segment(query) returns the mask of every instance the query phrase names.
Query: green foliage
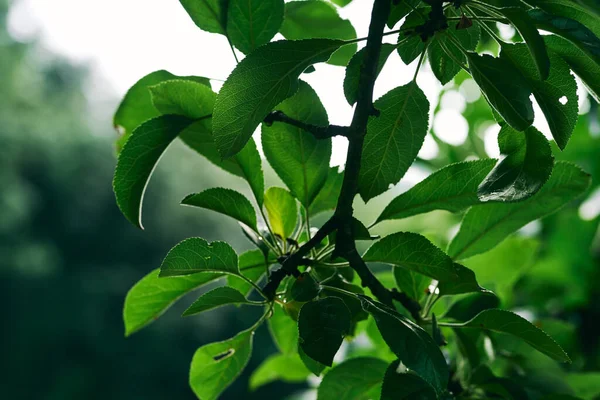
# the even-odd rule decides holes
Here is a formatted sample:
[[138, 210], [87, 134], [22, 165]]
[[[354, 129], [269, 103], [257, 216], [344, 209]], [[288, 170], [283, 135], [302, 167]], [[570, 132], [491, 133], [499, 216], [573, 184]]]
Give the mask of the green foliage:
[[[523, 368], [521, 360], [538, 357], [534, 351], [511, 359], [510, 352], [522, 342], [557, 361], [571, 361], [561, 347], [533, 323], [499, 306], [514, 308], [519, 299], [513, 292], [543, 249], [548, 259], [557, 260], [555, 246], [541, 246], [544, 240], [510, 236], [526, 225], [554, 213], [586, 192], [591, 177], [572, 163], [559, 161], [578, 123], [577, 85], [571, 71], [580, 77], [593, 96], [598, 97], [599, 47], [597, 16], [589, 7], [560, 0], [531, 1], [532, 8], [519, 1], [455, 2], [375, 0], [367, 46], [357, 52], [356, 30], [326, 1], [181, 1], [199, 28], [226, 36], [230, 44], [245, 54], [216, 95], [203, 78], [179, 78], [161, 70], [146, 77], [131, 89], [114, 119], [130, 135], [118, 158], [114, 187], [118, 205], [129, 220], [139, 226], [141, 200], [151, 172], [168, 145], [177, 137], [214, 164], [248, 181], [258, 209], [238, 191], [215, 187], [187, 197], [181, 203], [212, 210], [240, 221], [245, 234], [257, 248], [238, 256], [229, 244], [196, 238], [184, 240], [168, 253], [160, 268], [144, 278], [128, 294], [124, 315], [128, 335], [154, 320], [182, 295], [226, 274], [228, 283], [202, 295], [183, 313], [188, 316], [228, 304], [265, 305], [265, 312], [252, 327], [229, 340], [200, 347], [191, 364], [190, 385], [200, 399], [215, 399], [241, 372], [251, 356], [253, 332], [266, 322], [278, 353], [267, 358], [252, 375], [249, 387], [254, 390], [276, 380], [295, 383], [326, 373], [317, 390], [318, 399], [428, 399], [524, 398], [533, 391], [539, 399], [555, 390], [507, 378]], [[429, 129], [430, 103], [416, 81], [426, 59], [439, 83], [452, 90], [471, 76], [486, 100], [466, 105], [470, 128], [468, 143], [454, 149], [432, 133], [443, 156], [417, 162], [436, 172], [391, 200], [382, 212], [370, 203], [371, 215], [381, 214], [369, 228], [353, 212], [357, 193], [367, 203], [401, 181], [418, 156]], [[350, 127], [332, 125], [316, 91], [299, 77], [304, 73], [317, 73], [312, 65], [323, 62], [346, 67], [343, 94], [355, 110]], [[414, 78], [373, 101], [373, 85], [395, 49], [405, 65], [418, 59]], [[489, 124], [491, 114], [480, 109], [487, 101], [499, 125], [500, 160], [482, 158], [481, 129]], [[272, 169], [289, 190], [274, 185], [266, 191], [260, 156], [253, 137], [260, 125], [262, 150]], [[345, 171], [330, 167], [333, 136], [344, 136], [349, 142]], [[553, 146], [534, 126], [533, 96], [541, 109], [557, 146]], [[404, 18], [397, 44], [383, 43], [385, 25], [392, 27]], [[498, 39], [496, 23], [510, 23], [518, 33], [512, 41]], [[456, 216], [433, 213], [439, 209], [455, 214], [466, 210], [459, 229], [445, 249]], [[382, 240], [370, 230], [378, 223], [401, 219], [402, 225], [387, 224]], [[354, 345], [353, 337], [366, 331], [371, 347]], [[318, 230], [311, 222], [314, 216], [334, 211]], [[377, 240], [362, 254], [355, 241]], [[351, 343], [346, 351], [338, 352], [345, 338]], [[543, 37], [538, 27], [556, 34]], [[279, 32], [286, 40], [270, 41]], [[332, 1], [342, 8], [350, 1]], [[497, 333], [511, 335], [508, 343]], [[572, 386], [580, 386], [572, 373]]]

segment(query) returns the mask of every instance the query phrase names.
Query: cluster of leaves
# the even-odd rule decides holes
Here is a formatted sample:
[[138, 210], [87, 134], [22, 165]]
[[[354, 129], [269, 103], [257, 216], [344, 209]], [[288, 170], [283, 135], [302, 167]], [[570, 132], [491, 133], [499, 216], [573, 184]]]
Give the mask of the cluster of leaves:
[[[203, 294], [183, 313], [186, 317], [229, 304], [264, 307], [264, 315], [251, 327], [232, 338], [199, 348], [191, 361], [190, 385], [200, 399], [214, 399], [240, 374], [251, 356], [254, 331], [266, 322], [280, 353], [267, 359], [253, 374], [250, 385], [254, 388], [274, 380], [294, 382], [325, 374], [318, 390], [318, 399], [427, 399], [528, 398], [524, 389], [496, 375], [486, 366], [483, 347], [497, 333], [511, 335], [559, 362], [570, 362], [568, 354], [543, 331], [515, 313], [498, 309], [499, 298], [479, 285], [474, 272], [461, 263], [465, 259], [489, 251], [526, 224], [553, 213], [588, 190], [590, 176], [573, 164], [554, 161], [547, 138], [533, 127], [532, 94], [544, 114], [556, 144], [564, 150], [578, 118], [575, 72], [595, 99], [600, 99], [600, 27], [597, 10], [567, 0], [454, 0], [375, 0], [367, 46], [358, 52], [355, 29], [336, 10], [350, 1], [302, 1], [180, 0], [183, 6], [200, 29], [226, 36], [231, 46], [246, 55], [216, 94], [205, 77], [177, 77], [165, 71], [153, 72], [134, 85], [120, 105], [113, 122], [123, 133], [113, 187], [122, 213], [140, 228], [142, 198], [152, 171], [168, 145], [178, 137], [215, 165], [248, 181], [255, 204], [234, 189], [214, 188], [187, 196], [181, 204], [212, 210], [238, 220], [246, 236], [258, 249], [238, 255], [227, 243], [190, 238], [173, 247], [160, 266], [135, 285], [126, 298], [124, 316], [127, 336], [153, 321], [182, 295], [226, 276], [227, 283]], [[369, 228], [352, 216], [351, 202], [357, 193], [366, 202], [398, 183], [416, 158], [429, 128], [429, 103], [415, 80], [425, 59], [442, 85], [451, 81], [462, 69], [469, 73], [480, 88], [502, 129], [498, 138], [501, 160], [486, 159], [448, 164], [391, 201]], [[423, 235], [400, 231], [378, 240], [368, 230], [383, 221], [405, 218], [435, 210], [465, 213], [459, 230], [444, 252]], [[343, 91], [350, 105], [357, 104], [351, 127], [329, 125], [327, 113], [314, 90], [300, 76], [314, 71], [313, 64], [324, 62], [347, 67]], [[418, 59], [414, 80], [371, 102], [374, 79], [394, 52], [407, 64]], [[333, 363], [343, 341], [364, 332], [370, 337], [375, 349], [366, 356]], [[265, 157], [287, 188], [265, 188], [261, 158], [252, 134], [262, 124], [261, 139]], [[329, 167], [332, 135], [346, 136], [350, 143], [345, 172]], [[510, 43], [497, 37], [497, 23], [510, 23], [519, 35]], [[482, 39], [495, 41], [500, 51], [497, 57], [476, 52]], [[441, 316], [432, 312], [435, 303], [447, 296], [459, 296]], [[310, 224], [315, 215], [336, 209], [334, 215], [318, 230]], [[448, 363], [441, 348], [447, 345], [447, 335], [459, 358]], [[357, 253], [354, 241], [375, 241], [363, 255]], [[399, 34], [397, 44], [382, 43], [383, 35]], [[383, 32], [385, 22], [390, 29], [403, 20], [400, 29]], [[373, 274], [367, 265], [387, 265]], [[278, 32], [287, 39], [270, 42]], [[553, 33], [542, 37], [538, 28]]]

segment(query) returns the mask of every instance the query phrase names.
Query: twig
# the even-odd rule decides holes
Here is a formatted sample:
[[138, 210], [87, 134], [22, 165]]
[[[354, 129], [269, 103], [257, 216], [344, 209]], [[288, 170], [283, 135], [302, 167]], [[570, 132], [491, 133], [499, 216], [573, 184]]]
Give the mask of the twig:
[[302, 129], [312, 134], [316, 139], [325, 139], [337, 136], [347, 136], [349, 128], [347, 127], [335, 125], [321, 126], [310, 124], [308, 124], [290, 117], [281, 111], [272, 111], [264, 120], [264, 124], [270, 125], [274, 122], [282, 122]]

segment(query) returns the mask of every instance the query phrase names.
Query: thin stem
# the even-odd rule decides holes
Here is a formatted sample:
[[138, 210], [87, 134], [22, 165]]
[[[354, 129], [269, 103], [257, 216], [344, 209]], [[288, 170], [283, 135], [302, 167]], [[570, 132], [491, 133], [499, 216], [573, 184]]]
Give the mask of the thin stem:
[[258, 321], [250, 328], [248, 329], [253, 331], [257, 329], [264, 322], [266, 318], [268, 318], [272, 315], [273, 305], [274, 307], [274, 302], [268, 302], [269, 306], [268, 308]]
[[229, 45], [235, 59], [237, 65], [238, 62], [239, 64], [239, 60], [236, 54], [235, 50], [231, 41], [228, 35], [225, 35], [227, 39]]
[[318, 139], [327, 139], [336, 136], [347, 136], [349, 127], [335, 125], [321, 126], [306, 123], [287, 116], [283, 111], [272, 111], [264, 120], [264, 124], [270, 125], [274, 122], [280, 122], [288, 124], [308, 132]]
[[269, 241], [261, 235], [261, 237], [263, 240], [267, 245], [276, 255], [280, 256], [284, 253], [271, 228], [269, 222], [263, 209], [259, 203], [259, 209], [271, 237], [274, 241], [275, 245], [271, 245]]
[[358, 297], [356, 293], [344, 290], [344, 289], [339, 288], [331, 286], [326, 285], [324, 284], [320, 284], [321, 288], [332, 291], [344, 294], [349, 296]]
[[321, 262], [317, 264], [319, 265], [318, 266], [328, 267], [335, 268], [341, 268], [350, 267], [350, 264], [347, 262], [337, 263], [333, 263]]
[[414, 82], [416, 82], [417, 77], [424, 59], [426, 53], [427, 47], [428, 49], [428, 44], [427, 44], [422, 52], [420, 57], [416, 68], [415, 73], [412, 80]]

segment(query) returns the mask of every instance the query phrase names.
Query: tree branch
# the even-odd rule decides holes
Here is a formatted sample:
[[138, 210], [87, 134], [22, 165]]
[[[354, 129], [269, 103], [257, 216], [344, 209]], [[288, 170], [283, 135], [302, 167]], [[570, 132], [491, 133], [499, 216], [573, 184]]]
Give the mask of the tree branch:
[[273, 111], [264, 119], [264, 123], [269, 126], [274, 122], [282, 122], [302, 129], [312, 134], [316, 139], [325, 139], [337, 136], [348, 136], [349, 127], [340, 126], [336, 125], [320, 126], [305, 123], [290, 117], [281, 111]]

